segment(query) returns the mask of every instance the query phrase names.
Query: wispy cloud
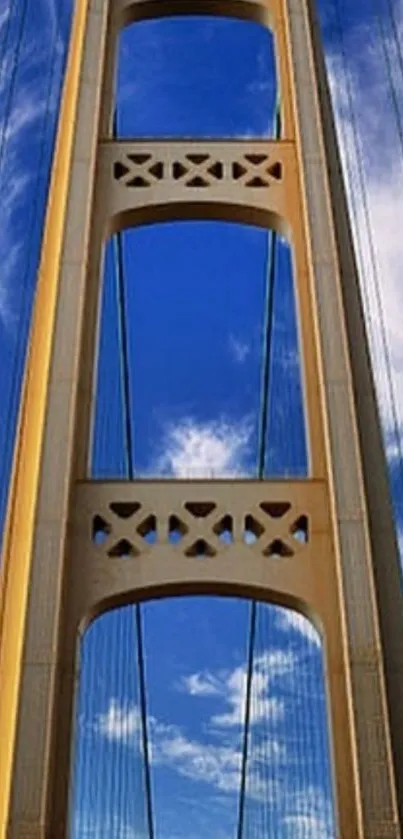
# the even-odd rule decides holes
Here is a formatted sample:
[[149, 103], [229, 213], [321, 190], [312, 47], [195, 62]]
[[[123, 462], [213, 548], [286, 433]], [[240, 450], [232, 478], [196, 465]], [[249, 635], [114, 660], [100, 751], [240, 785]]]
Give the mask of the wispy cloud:
[[276, 621], [276, 625], [278, 629], [289, 635], [290, 630], [307, 640], [311, 644], [319, 649], [321, 646], [321, 638], [319, 633], [311, 622], [300, 613], [287, 609], [278, 610], [278, 615]]
[[[182, 776], [214, 787], [220, 792], [229, 793], [238, 792], [242, 759], [240, 729], [244, 721], [247, 677], [246, 668], [238, 667], [230, 671], [194, 673], [185, 676], [177, 687], [193, 698], [214, 699], [214, 708], [220, 701], [229, 708], [228, 712], [208, 714], [204, 739], [190, 738], [180, 726], [168, 724], [152, 716], [148, 718], [152, 765], [168, 766]], [[253, 675], [251, 713], [250, 723], [253, 728], [264, 720], [269, 720], [273, 736], [267, 736], [264, 748], [259, 749], [257, 743], [251, 756], [252, 767], [268, 761], [284, 762], [286, 758], [286, 746], [276, 735], [276, 726], [284, 716], [284, 704], [276, 695], [270, 695], [276, 679], [286, 677], [295, 667], [296, 659], [293, 653], [273, 648], [256, 657]], [[122, 742], [131, 747], [141, 749], [139, 708], [134, 704], [121, 702], [112, 697], [105, 713], [98, 715], [95, 726], [100, 735], [111, 741]], [[258, 801], [268, 793], [258, 772], [250, 795]], [[235, 744], [227, 739], [227, 732], [234, 727], [239, 728]]]
[[288, 807], [289, 812], [284, 819], [284, 825], [286, 829], [285, 839], [304, 839], [308, 836], [312, 839], [335, 839], [332, 802], [327, 798], [320, 787], [309, 786], [298, 791], [290, 796]]
[[[374, 21], [356, 25], [346, 36], [345, 49], [347, 68], [339, 52], [328, 52], [328, 67], [344, 169], [349, 189], [349, 199], [367, 318], [370, 334], [373, 361], [382, 415], [387, 427], [392, 423], [389, 385], [385, 365], [385, 348], [381, 337], [385, 327], [400, 422], [403, 416], [403, 333], [401, 327], [401, 313], [403, 309], [403, 286], [401, 280], [401, 267], [403, 263], [403, 204], [402, 200], [403, 176], [402, 154], [397, 129], [396, 115], [391, 105], [389, 83], [381, 37]], [[398, 72], [397, 45], [389, 31], [385, 46], [395, 73], [395, 82], [400, 90], [402, 82]], [[395, 7], [400, 37], [403, 37], [403, 3], [399, 0]], [[361, 181], [363, 177], [366, 191], [366, 200], [361, 194]], [[353, 102], [355, 123], [349, 105]], [[386, 33], [388, 24], [384, 21]]]
[[[181, 687], [193, 697], [212, 697], [222, 700], [229, 708], [227, 712], [213, 714], [210, 718], [210, 725], [219, 728], [229, 728], [242, 725], [245, 718], [245, 709], [247, 685], [247, 673], [245, 667], [238, 667], [230, 671], [216, 673], [206, 672], [197, 672], [183, 678]], [[269, 650], [255, 657], [252, 685], [253, 699], [251, 710], [250, 723], [253, 727], [264, 719], [276, 721], [284, 717], [284, 704], [275, 696], [270, 696], [269, 691], [273, 682], [277, 677], [286, 675], [293, 670], [296, 665], [296, 659], [293, 652], [278, 650]]]
[[250, 354], [251, 349], [248, 343], [237, 337], [231, 333], [228, 340], [228, 347], [230, 354], [234, 361], [238, 364], [244, 364]]
[[[3, 59], [0, 81], [0, 109], [3, 121], [2, 127], [4, 144], [0, 161], [0, 183], [2, 198], [2, 224], [0, 232], [0, 322], [11, 328], [17, 314], [16, 309], [15, 292], [26, 272], [27, 261], [32, 258], [31, 250], [33, 243], [29, 239], [30, 217], [37, 197], [31, 193], [33, 188], [38, 189], [37, 173], [35, 167], [35, 157], [38, 153], [41, 131], [40, 127], [46, 112], [49, 118], [46, 142], [49, 143], [49, 135], [57, 106], [60, 81], [61, 61], [64, 50], [64, 45], [58, 21], [59, 14], [53, 0], [44, 0], [38, 6], [38, 16], [41, 22], [34, 32], [30, 31], [23, 39], [18, 67], [17, 82], [14, 89], [10, 89], [15, 48], [13, 37], [9, 39]], [[0, 18], [0, 30], [4, 31], [7, 24], [7, 15], [4, 11]], [[51, 55], [56, 64], [52, 76], [46, 63]], [[46, 44], [46, 49], [41, 49], [38, 40], [38, 31]], [[42, 213], [42, 206], [38, 203], [38, 212]]]
[[223, 418], [216, 421], [202, 422], [190, 417], [181, 420], [175, 424], [168, 424], [165, 428], [160, 448], [162, 452], [158, 458], [155, 468], [157, 474], [167, 475], [178, 478], [215, 478], [241, 476], [248, 473], [247, 460], [252, 429], [248, 420], [244, 419], [238, 422]]

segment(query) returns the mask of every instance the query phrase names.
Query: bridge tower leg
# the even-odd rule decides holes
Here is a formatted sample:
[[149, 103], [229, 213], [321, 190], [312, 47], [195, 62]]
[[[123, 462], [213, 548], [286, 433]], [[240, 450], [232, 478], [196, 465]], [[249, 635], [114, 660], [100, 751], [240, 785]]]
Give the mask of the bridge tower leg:
[[[89, 619], [107, 608], [156, 595], [195, 592], [236, 592], [297, 608], [314, 618], [323, 631], [339, 835], [343, 839], [398, 839], [403, 832], [403, 604], [395, 530], [346, 203], [313, 0], [77, 0], [48, 207], [9, 502], [0, 591], [0, 838], [14, 839], [59, 839], [68, 835], [68, 804], [78, 633]], [[95, 352], [103, 244], [111, 232], [144, 222], [193, 217], [244, 221], [285, 231], [292, 240], [304, 375], [305, 406], [310, 446], [310, 472], [307, 480], [251, 482], [99, 482], [88, 479]], [[111, 138], [115, 54], [119, 29], [131, 21], [175, 14], [219, 14], [254, 19], [274, 29], [283, 110], [283, 135], [280, 141], [116, 141]], [[278, 563], [264, 550], [273, 537], [292, 545], [293, 525], [301, 514], [309, 518], [309, 541]], [[261, 524], [264, 536], [252, 547], [242, 541], [243, 518], [251, 511]], [[191, 519], [184, 502], [201, 503], [206, 497], [216, 503], [211, 519]], [[151, 547], [141, 539], [141, 520], [151, 512], [158, 521], [158, 542]], [[124, 538], [136, 549], [135, 561], [109, 560], [109, 548]], [[182, 519], [188, 533], [179, 546], [170, 545], [168, 534], [171, 513]], [[225, 546], [217, 537], [220, 519], [229, 514], [234, 520], [234, 543]], [[93, 518], [101, 514], [108, 523], [108, 540], [101, 547], [92, 540]], [[201, 563], [191, 555], [192, 541], [204, 537], [213, 552]], [[109, 505], [136, 501], [137, 512], [124, 521]], [[288, 501], [289, 511], [279, 524], [269, 506]], [[193, 154], [205, 155], [202, 165], [188, 158]], [[264, 187], [253, 186], [256, 173]], [[247, 174], [238, 178], [239, 164]]]

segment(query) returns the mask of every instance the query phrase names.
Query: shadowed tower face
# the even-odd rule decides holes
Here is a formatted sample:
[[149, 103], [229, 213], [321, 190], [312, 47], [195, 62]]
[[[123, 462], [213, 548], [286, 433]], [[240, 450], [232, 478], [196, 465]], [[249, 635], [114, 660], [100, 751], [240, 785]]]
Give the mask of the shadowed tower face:
[[[156, 596], [214, 593], [258, 598], [311, 615], [322, 630], [326, 664], [335, 795], [339, 835], [345, 839], [399, 839], [403, 810], [403, 609], [395, 535], [353, 252], [317, 26], [311, 1], [283, 0], [77, 0], [55, 158], [10, 497], [2, 571], [0, 609], [0, 837], [40, 839], [67, 836], [78, 633], [89, 620], [107, 609]], [[111, 233], [149, 222], [184, 219], [240, 221], [285, 232], [292, 243], [303, 371], [304, 403], [309, 455], [309, 477], [296, 481], [98, 481], [88, 477], [100, 280], [104, 245]], [[277, 140], [112, 140], [115, 66], [119, 31], [130, 22], [175, 14], [226, 15], [257, 21], [272, 28], [281, 98], [281, 138]], [[265, 534], [264, 549], [243, 539], [246, 519]], [[292, 541], [296, 523], [306, 522], [306, 538], [298, 545]], [[231, 520], [232, 543], [220, 540], [220, 530]], [[143, 531], [150, 521], [159, 538], [146, 542]], [[212, 506], [208, 516], [191, 513], [205, 508], [207, 498]], [[203, 564], [194, 545], [205, 544]], [[171, 539], [173, 526], [181, 535], [179, 542]]]

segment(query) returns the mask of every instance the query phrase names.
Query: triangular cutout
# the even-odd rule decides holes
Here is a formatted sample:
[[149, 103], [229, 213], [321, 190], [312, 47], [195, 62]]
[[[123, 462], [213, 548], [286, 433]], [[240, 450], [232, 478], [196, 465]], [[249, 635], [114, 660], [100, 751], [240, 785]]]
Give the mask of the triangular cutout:
[[136, 529], [140, 536], [146, 541], [150, 543], [154, 543], [157, 539], [157, 519], [155, 515], [150, 515], [140, 523]]
[[280, 539], [276, 539], [263, 551], [264, 555], [269, 557], [276, 558], [280, 558], [293, 557], [294, 553], [288, 545]]
[[109, 506], [111, 511], [121, 519], [128, 519], [141, 509], [141, 504], [137, 502], [133, 502], [112, 502]]
[[228, 513], [218, 522], [214, 525], [213, 530], [214, 532], [224, 544], [229, 544], [234, 542], [233, 527], [233, 518]]
[[277, 519], [282, 518], [291, 508], [291, 504], [288, 502], [262, 502], [259, 506], [266, 514], [272, 518]]
[[222, 162], [218, 161], [208, 168], [208, 173], [218, 180], [222, 180], [223, 178], [223, 167]]
[[149, 181], [147, 180], [143, 177], [139, 176], [136, 176], [126, 183], [128, 187], [149, 187], [150, 185]]
[[206, 162], [210, 159], [210, 155], [208, 154], [201, 154], [191, 153], [193, 154], [188, 154], [186, 155], [186, 159], [192, 163], [199, 165]]
[[302, 515], [295, 521], [290, 531], [291, 534], [295, 540], [301, 544], [307, 544], [309, 540], [309, 523], [307, 515]]
[[117, 161], [114, 165], [114, 176], [115, 180], [120, 180], [131, 171], [130, 170], [129, 168], [119, 161]]
[[244, 156], [245, 160], [246, 160], [254, 165], [260, 165], [268, 160], [267, 155], [263, 153], [264, 154], [254, 154], [250, 153], [252, 154], [245, 154]]
[[277, 162], [268, 168], [268, 174], [278, 181], [281, 180], [282, 176], [282, 164], [279, 162]]
[[250, 180], [247, 181], [245, 185], [248, 187], [253, 187], [258, 188], [265, 187], [269, 186], [266, 180], [259, 176], [256, 176]]
[[176, 160], [173, 164], [172, 171], [173, 177], [175, 180], [179, 180], [181, 178], [189, 172], [189, 168], [177, 161]]
[[234, 162], [232, 165], [232, 175], [234, 180], [238, 180], [244, 175], [248, 172], [247, 168], [243, 166], [238, 162]]
[[184, 506], [186, 510], [192, 514], [196, 518], [206, 518], [216, 508], [216, 504], [213, 502], [204, 501], [202, 502], [186, 502]]
[[154, 176], [157, 180], [162, 180], [163, 178], [163, 163], [161, 162], [157, 162], [148, 168], [149, 173]]
[[204, 178], [200, 176], [196, 176], [186, 183], [188, 187], [207, 187], [209, 186], [208, 181]]
[[188, 529], [184, 522], [182, 522], [176, 515], [172, 515], [169, 517], [168, 528], [169, 533], [168, 536], [170, 543], [174, 544], [178, 544], [184, 537], [188, 533]]
[[108, 556], [112, 558], [121, 558], [121, 559], [134, 557], [139, 555], [138, 551], [132, 543], [125, 539], [122, 539], [113, 546], [108, 552]]
[[102, 517], [99, 515], [93, 516], [92, 525], [92, 539], [93, 543], [97, 545], [101, 545], [105, 543], [107, 539], [111, 532], [111, 527], [109, 523]]
[[143, 153], [134, 153], [129, 155], [128, 156], [129, 160], [133, 163], [137, 165], [143, 165], [151, 160], [151, 154]]
[[191, 545], [185, 553], [186, 556], [191, 557], [212, 557], [216, 555], [216, 552], [212, 546], [203, 539], [198, 539]]

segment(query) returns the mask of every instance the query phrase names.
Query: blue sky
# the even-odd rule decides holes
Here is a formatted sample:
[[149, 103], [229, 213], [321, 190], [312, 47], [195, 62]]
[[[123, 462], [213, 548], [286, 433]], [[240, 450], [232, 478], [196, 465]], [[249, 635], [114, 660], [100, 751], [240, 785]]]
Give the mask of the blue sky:
[[[240, 225], [187, 222], [128, 230], [123, 241], [127, 286], [135, 463], [137, 474], [187, 476], [256, 475], [262, 327], [267, 258], [267, 233]], [[233, 839], [235, 831], [245, 676], [248, 605], [239, 601], [197, 598], [145, 604], [143, 608], [157, 839], [199, 839], [209, 833], [215, 839]], [[320, 3], [331, 82], [347, 174], [376, 375], [398, 513], [402, 496], [402, 470], [380, 328], [385, 320], [399, 427], [403, 409], [400, 266], [403, 262], [401, 189], [402, 173], [399, 122], [392, 110], [387, 59], [381, 34], [384, 27], [397, 92], [403, 85], [385, 1], [340, 2], [347, 64], [342, 57], [334, 1]], [[37, 263], [46, 186], [72, 0], [29, 0], [22, 44], [22, 57], [13, 87], [13, 50], [24, 5], [21, 0], [13, 8], [5, 2], [0, 11], [0, 117], [10, 116], [6, 135], [0, 135], [0, 183], [4, 220], [0, 232], [0, 390], [1, 514], [4, 508], [19, 387]], [[269, 136], [275, 95], [271, 35], [258, 25], [226, 20], [188, 19], [148, 22], [129, 29], [122, 36], [118, 97], [121, 136]], [[309, 624], [291, 613], [263, 606], [259, 610], [252, 708], [251, 760], [248, 777], [245, 839], [260, 833], [285, 839], [334, 839], [320, 644]], [[83, 677], [78, 709], [77, 784], [74, 802], [74, 835], [101, 837], [107, 823], [120, 839], [143, 839], [146, 824], [141, 792], [138, 683], [133, 656], [135, 641], [132, 609], [109, 615], [89, 630], [83, 649]], [[306, 460], [289, 250], [284, 242], [278, 248], [266, 474], [305, 474]], [[110, 246], [106, 258], [96, 431], [93, 468], [96, 477], [122, 476], [123, 458], [113, 260]], [[351, 101], [357, 114], [358, 141], [363, 158], [367, 206], [358, 195], [359, 179]], [[382, 308], [378, 299], [369, 232], [373, 234]], [[395, 2], [395, 16], [402, 33], [403, 6]]]

